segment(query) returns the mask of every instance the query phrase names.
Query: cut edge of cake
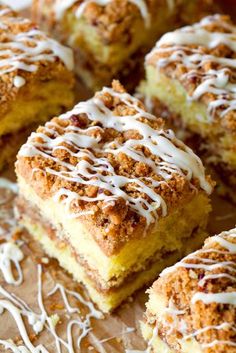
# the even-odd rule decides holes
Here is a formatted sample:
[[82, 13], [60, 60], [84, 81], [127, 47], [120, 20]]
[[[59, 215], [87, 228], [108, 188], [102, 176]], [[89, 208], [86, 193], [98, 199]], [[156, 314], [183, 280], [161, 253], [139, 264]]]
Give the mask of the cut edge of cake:
[[[189, 250], [184, 243], [194, 235], [197, 242], [201, 243], [206, 234], [205, 230], [208, 214], [211, 209], [209, 198], [213, 185], [211, 179], [206, 175], [200, 159], [186, 146], [177, 139], [172, 132], [164, 128], [163, 121], [146, 112], [141, 102], [126, 93], [121, 85], [115, 81], [112, 88], [105, 88], [88, 101], [79, 103], [72, 111], [52, 120], [32, 134], [19, 152], [16, 167], [20, 192], [19, 205], [21, 217], [36, 238], [40, 238], [44, 244], [50, 240], [42, 237], [43, 232], [69, 250], [85, 268], [98, 288], [108, 292], [120, 287], [134, 274], [137, 278], [137, 282], [122, 298], [155, 278], [156, 272], [161, 270], [165, 264], [159, 265], [162, 256], [173, 255], [174, 259], [193, 249], [196, 245], [191, 242]], [[148, 280], [144, 271], [150, 267]], [[53, 252], [60, 262], [60, 257], [54, 248]], [[45, 229], [40, 228], [40, 223], [45, 224]], [[119, 295], [114, 296], [117, 304]], [[138, 282], [138, 276], [145, 278]], [[34, 231], [34, 223], [39, 225]]]
[[235, 348], [234, 338], [235, 332], [235, 320], [236, 290], [235, 283], [236, 245], [236, 228], [229, 231], [225, 231], [215, 236], [206, 239], [204, 246], [199, 250], [189, 255], [175, 265], [166, 269], [161, 273], [159, 278], [148, 291], [149, 299], [146, 305], [147, 310], [144, 319], [141, 323], [141, 330], [144, 338], [149, 342], [149, 346], [153, 348], [154, 352], [180, 353], [195, 352], [209, 353], [216, 352], [234, 352]]

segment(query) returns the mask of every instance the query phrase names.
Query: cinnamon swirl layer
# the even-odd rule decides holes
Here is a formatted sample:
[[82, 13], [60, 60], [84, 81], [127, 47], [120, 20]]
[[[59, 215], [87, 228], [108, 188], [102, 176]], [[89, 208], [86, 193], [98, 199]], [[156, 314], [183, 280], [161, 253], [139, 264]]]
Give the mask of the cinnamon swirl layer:
[[80, 254], [94, 271], [99, 273], [104, 288], [114, 280], [120, 283], [132, 271], [142, 271], [150, 261], [161, 257], [163, 253], [169, 253], [177, 251], [181, 248], [184, 241], [197, 228], [204, 233], [210, 208], [209, 198], [213, 185], [210, 177], [206, 175], [201, 161], [190, 149], [177, 139], [172, 131], [166, 130], [163, 121], [148, 113], [141, 102], [125, 92], [123, 88], [118, 82], [114, 82], [112, 88], [105, 88], [91, 99], [76, 105], [72, 111], [53, 119], [33, 133], [19, 151], [16, 166], [21, 197], [38, 209], [38, 213], [55, 228], [62, 241], [68, 242], [72, 249], [78, 249]]

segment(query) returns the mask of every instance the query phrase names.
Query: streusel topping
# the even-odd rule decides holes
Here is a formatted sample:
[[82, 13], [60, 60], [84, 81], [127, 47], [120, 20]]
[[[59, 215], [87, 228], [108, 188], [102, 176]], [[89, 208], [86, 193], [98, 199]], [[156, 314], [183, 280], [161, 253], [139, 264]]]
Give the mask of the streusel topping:
[[[165, 293], [168, 304], [166, 311], [166, 318], [157, 318], [162, 332], [171, 345], [179, 339], [186, 341], [190, 339], [196, 339], [202, 347], [204, 353], [220, 353], [227, 352], [231, 353], [235, 352], [236, 343], [236, 329], [235, 325], [236, 305], [236, 228], [207, 239], [203, 248], [191, 254], [175, 265], [163, 271], [159, 279], [154, 285], [154, 290], [158, 293]], [[173, 333], [167, 337], [167, 331]]]
[[8, 7], [0, 5], [0, 74], [2, 82], [13, 81], [13, 85], [17, 88], [23, 86], [26, 82], [27, 74], [36, 72], [42, 65], [46, 67], [53, 62], [60, 62], [69, 70], [73, 70], [73, 55], [71, 49], [65, 47], [52, 39], [49, 38], [42, 32], [29, 20], [19, 17]]
[[166, 34], [159, 40], [154, 48], [146, 58], [146, 65], [150, 64], [156, 66], [167, 75], [171, 78], [179, 80], [186, 90], [190, 100], [200, 101], [207, 105], [208, 111], [209, 122], [215, 119], [219, 120], [228, 130], [236, 132], [236, 28], [233, 24], [228, 16], [218, 15], [213, 15], [205, 18], [195, 25], [182, 28]]
[[98, 218], [98, 212], [103, 219], [108, 217], [112, 223], [119, 225], [126, 221], [134, 223], [141, 220], [148, 226], [156, 221], [159, 216], [166, 216], [171, 208], [195, 194], [199, 188], [210, 194], [212, 187], [211, 183], [205, 175], [205, 170], [200, 160], [190, 149], [177, 139], [172, 131], [164, 129], [163, 121], [146, 112], [142, 103], [125, 92], [123, 88], [118, 82], [113, 82], [113, 88], [105, 88], [91, 99], [85, 102], [80, 102], [72, 111], [53, 119], [30, 136], [27, 143], [21, 148], [18, 158], [18, 163], [23, 159], [23, 165], [21, 169], [26, 173], [27, 165], [33, 176], [28, 176], [30, 180], [38, 178], [41, 186], [41, 193], [44, 197], [53, 196], [56, 201], [64, 202], [73, 217], [86, 216]]
[[[111, 10], [114, 3], [120, 10], [122, 3], [117, 3], [112, 0], [86, 0], [82, 1], [74, 0], [69, 1], [65, 0], [57, 0], [54, 6], [57, 19], [59, 19], [64, 16], [65, 11], [74, 6], [75, 6], [75, 13], [77, 18], [80, 18], [86, 11], [91, 12], [95, 11], [99, 11], [101, 7], [106, 7], [106, 6], [111, 4]], [[149, 26], [149, 14], [147, 2], [144, 0], [125, 0], [123, 6], [127, 7], [127, 5], [132, 4], [137, 7], [147, 26]], [[107, 10], [109, 11], [109, 5]]]

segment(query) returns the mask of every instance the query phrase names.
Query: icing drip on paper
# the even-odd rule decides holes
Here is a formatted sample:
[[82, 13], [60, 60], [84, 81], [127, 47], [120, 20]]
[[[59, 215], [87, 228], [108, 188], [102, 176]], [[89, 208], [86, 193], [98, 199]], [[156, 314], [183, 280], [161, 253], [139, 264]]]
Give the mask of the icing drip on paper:
[[[55, 8], [56, 19], [61, 19], [64, 15], [66, 11], [76, 3], [79, 1], [77, 0], [57, 0], [54, 8]], [[145, 22], [147, 27], [150, 25], [150, 16], [147, 5], [145, 0], [127, 0], [131, 3], [132, 3], [137, 6]], [[94, 3], [98, 4], [100, 6], [105, 6], [112, 2], [112, 0], [85, 0], [79, 4], [77, 9], [76, 12], [76, 17], [79, 18], [82, 16], [86, 8], [89, 4]]]
[[[36, 335], [46, 329], [53, 337], [57, 353], [67, 352], [70, 353], [75, 353], [75, 349], [72, 336], [72, 331], [75, 326], [77, 327], [77, 337], [76, 348], [80, 348], [82, 339], [87, 336], [91, 329], [91, 319], [99, 319], [103, 318], [103, 314], [95, 308], [93, 303], [84, 299], [79, 293], [66, 289], [60, 284], [56, 284], [52, 291], [47, 294], [52, 297], [56, 291], [60, 292], [68, 317], [68, 321], [66, 326], [67, 334], [67, 340], [64, 340], [57, 334], [55, 324], [59, 319], [58, 315], [49, 316], [43, 302], [42, 279], [42, 266], [38, 264], [37, 300], [40, 311], [39, 313], [33, 311], [23, 300], [7, 290], [0, 285], [0, 317], [6, 310], [10, 314], [16, 325], [22, 340], [23, 344], [17, 346], [13, 341], [0, 339], [0, 346], [15, 353], [49, 353], [47, 349], [41, 344], [34, 346], [30, 338], [24, 319], [25, 319]], [[20, 286], [23, 281], [23, 273], [20, 262], [23, 260], [24, 256], [18, 245], [11, 242], [0, 243], [0, 270], [6, 283], [16, 286]], [[17, 193], [17, 186], [6, 179], [0, 178], [0, 214], [2, 218], [3, 208]], [[69, 298], [73, 298], [78, 303], [82, 304], [88, 314], [82, 316], [78, 307], [72, 307], [69, 302]], [[8, 216], [14, 218], [13, 211], [8, 214], [4, 213], [3, 220], [5, 221], [4, 217]], [[15, 220], [12, 223], [10, 236], [17, 224]], [[4, 237], [7, 238], [4, 232]]]
[[[74, 65], [73, 62], [73, 55], [71, 49], [63, 46], [54, 40], [47, 37], [44, 33], [37, 29], [33, 28], [26, 31], [22, 31], [16, 34], [12, 32], [11, 24], [13, 23], [20, 26], [25, 23], [27, 25], [31, 24], [29, 20], [20, 18], [10, 14], [8, 9], [4, 9], [0, 11], [0, 30], [4, 31], [4, 41], [0, 45], [0, 75], [18, 71], [34, 72], [38, 70], [38, 62], [46, 61], [47, 62], [53, 62], [59, 59], [64, 63], [68, 70], [72, 70]], [[13, 84], [18, 88], [22, 87], [26, 82], [24, 78], [17, 74], [14, 78]]]
[[32, 0], [1, 0], [1, 3], [5, 5], [10, 6], [13, 10], [17, 11], [21, 11], [27, 8], [29, 8], [32, 2]]
[[18, 190], [17, 185], [4, 178], [0, 178], [0, 236], [4, 238], [5, 239], [10, 239], [12, 235], [17, 226], [17, 225], [12, 208], [11, 204], [10, 206], [11, 201], [15, 196]]
[[73, 297], [78, 300], [78, 301], [89, 309], [89, 314], [87, 318], [85, 318], [89, 321], [91, 317], [98, 319], [102, 319], [103, 315], [100, 311], [96, 309], [93, 303], [85, 300], [79, 293], [72, 291], [69, 290], [65, 288], [61, 284], [57, 283], [53, 289], [48, 293], [48, 296], [52, 296], [55, 292], [59, 291], [64, 302], [67, 312], [71, 314], [74, 313], [80, 313], [80, 310], [77, 308], [71, 307], [68, 301], [67, 295], [69, 295]]
[[[43, 172], [57, 176], [67, 181], [85, 185], [92, 185], [98, 187], [102, 191], [93, 197], [83, 196], [62, 187], [54, 196], [55, 201], [64, 203], [68, 214], [71, 208], [71, 204], [81, 201], [91, 202], [102, 201], [107, 205], [122, 197], [132, 210], [145, 218], [148, 226], [158, 218], [159, 209], [164, 217], [168, 212], [166, 202], [154, 189], [172, 178], [173, 174], [178, 174], [184, 177], [190, 182], [194, 178], [198, 179], [202, 189], [209, 193], [213, 189], [206, 179], [204, 168], [200, 160], [190, 149], [177, 139], [171, 130], [156, 130], [140, 120], [144, 118], [150, 121], [157, 119], [139, 107], [139, 101], [135, 98], [126, 93], [119, 93], [109, 88], [103, 88], [102, 93], [116, 97], [135, 112], [135, 115], [117, 116], [110, 109], [106, 107], [101, 99], [97, 96], [85, 102], [81, 102], [71, 111], [58, 117], [62, 122], [80, 114], [86, 114], [89, 120], [97, 124], [84, 129], [70, 125], [65, 128], [59, 126], [53, 121], [46, 124], [43, 132], [33, 133], [26, 143], [20, 150], [19, 155], [25, 157], [41, 156], [57, 163], [63, 171], [45, 167]], [[116, 174], [116, 173], [106, 154], [112, 154], [116, 157], [119, 153], [123, 153], [134, 160], [148, 165], [163, 180], [158, 181], [151, 177], [130, 177]], [[140, 139], [130, 139], [122, 143], [114, 141], [101, 145], [101, 137], [104, 129], [113, 129], [121, 133], [135, 129], [140, 135]], [[63, 149], [79, 161], [74, 165], [54, 157], [57, 149]], [[140, 194], [136, 197], [129, 194], [123, 188], [132, 183]], [[159, 161], [154, 161], [146, 156], [139, 146], [147, 147], [154, 156], [159, 157]], [[104, 157], [99, 158], [94, 155], [93, 151], [104, 154]], [[71, 151], [68, 146], [76, 147], [76, 152]], [[73, 216], [77, 217], [81, 215], [74, 212]], [[64, 131], [60, 135], [58, 129]], [[35, 138], [41, 138], [39, 143]], [[145, 197], [140, 195], [144, 193]]]
[[[0, 316], [6, 310], [10, 313], [16, 324], [25, 346], [17, 346], [7, 340], [0, 340], [0, 344], [16, 353], [48, 353], [48, 350], [41, 344], [35, 347], [30, 340], [23, 317], [26, 317], [29, 324], [37, 335], [44, 329], [48, 330], [53, 337], [57, 353], [61, 353], [64, 349], [69, 353], [75, 353], [72, 335], [72, 330], [74, 326], [77, 326], [79, 330], [77, 337], [76, 347], [79, 349], [83, 338], [87, 336], [91, 329], [91, 318], [99, 319], [103, 318], [103, 314], [94, 307], [93, 303], [85, 300], [79, 293], [68, 290], [60, 284], [56, 284], [52, 291], [48, 293], [48, 296], [52, 296], [56, 291], [59, 291], [63, 300], [67, 314], [71, 315], [76, 314], [68, 320], [66, 331], [67, 333], [67, 340], [62, 339], [57, 333], [54, 321], [54, 315], [49, 317], [43, 302], [42, 283], [42, 269], [41, 265], [38, 265], [38, 291], [37, 298], [40, 314], [33, 312], [23, 300], [5, 290], [1, 285], [0, 288], [0, 294], [4, 299], [0, 300]], [[76, 307], [72, 307], [69, 303], [69, 296], [74, 298], [80, 303], [87, 307], [88, 311], [82, 321], [80, 310]]]
[[[198, 287], [203, 287], [210, 280], [215, 280], [225, 278], [229, 280], [232, 283], [236, 282], [236, 261], [219, 261], [211, 259], [208, 257], [204, 257], [205, 254], [214, 254], [214, 253], [227, 256], [229, 254], [236, 255], [236, 243], [231, 241], [236, 238], [236, 228], [231, 230], [209, 238], [207, 245], [207, 250], [205, 247], [189, 255], [173, 266], [164, 270], [160, 275], [162, 277], [174, 272], [176, 268], [185, 268], [190, 270], [190, 276], [195, 279], [198, 279]], [[197, 302], [201, 301], [206, 305], [214, 303], [236, 306], [236, 291], [225, 292], [207, 293], [200, 291], [194, 293], [191, 299], [191, 304], [193, 305]], [[212, 330], [219, 331], [229, 329], [236, 332], [236, 325], [233, 323], [224, 322], [219, 325], [207, 326], [196, 331], [192, 334], [187, 334], [186, 326], [182, 332], [184, 341], [196, 337], [207, 331]], [[208, 348], [220, 345], [226, 345], [236, 347], [236, 343], [230, 340], [214, 340], [211, 342], [201, 344], [202, 348]], [[199, 269], [204, 271], [199, 280], [199, 274], [193, 271]], [[217, 250], [213, 244], [217, 244], [224, 249], [222, 250]], [[177, 328], [178, 330], [179, 321], [171, 328]], [[194, 259], [194, 263], [190, 261]], [[214, 273], [216, 269], [218, 273]]]
[[[181, 65], [188, 69], [187, 73], [183, 74], [180, 80], [184, 83], [192, 78], [197, 79], [199, 82], [195, 90], [188, 96], [189, 100], [199, 100], [204, 94], [211, 93], [214, 95], [214, 99], [208, 103], [208, 111], [209, 120], [210, 122], [217, 111], [220, 117], [223, 117], [232, 111], [236, 111], [236, 84], [235, 80], [236, 58], [232, 58], [222, 57], [204, 52], [203, 48], [213, 49], [222, 44], [228, 47], [232, 52], [236, 53], [236, 27], [225, 22], [220, 15], [215, 15], [204, 18], [201, 22], [194, 25], [182, 28], [164, 35], [157, 43], [153, 50], [146, 56], [146, 62], [157, 53], [159, 54], [166, 53], [166, 57], [157, 59], [157, 67], [162, 68], [174, 63], [177, 67]], [[215, 24], [222, 28], [226, 29], [228, 33], [214, 32], [209, 32], [205, 26]], [[204, 72], [201, 68], [210, 63], [214, 63], [214, 69], [210, 69]], [[190, 45], [199, 46], [199, 47], [191, 48]]]
[[[0, 269], [6, 282], [10, 284], [18, 285], [22, 283], [23, 279], [23, 274], [20, 265], [20, 261], [24, 258], [23, 253], [17, 245], [13, 243], [12, 243], [7, 242], [0, 245]], [[17, 278], [16, 280], [13, 274], [12, 265], [13, 264], [14, 264], [17, 271]]]
[[[16, 194], [18, 192], [18, 188], [16, 183], [13, 183], [7, 179], [3, 178], [0, 177], [0, 189], [7, 189], [11, 191], [11, 192]], [[0, 198], [0, 204], [6, 201], [2, 201]]]
[[[25, 352], [36, 353], [48, 353], [45, 347], [41, 344], [35, 347], [32, 343], [27, 332], [26, 326], [23, 320], [23, 317], [27, 317], [29, 323], [33, 328], [36, 333], [39, 333], [43, 328], [43, 326], [38, 324], [40, 322], [41, 324], [41, 319], [39, 315], [32, 312], [30, 308], [20, 299], [12, 295], [0, 286], [0, 295], [5, 298], [0, 300], [1, 315], [6, 311], [10, 313], [16, 324], [20, 334], [23, 342], [24, 342], [24, 346], [18, 347], [16, 348], [21, 352], [21, 347], [23, 347], [22, 349], [26, 349]], [[14, 345], [11, 347], [8, 340], [0, 340], [0, 344], [7, 348], [14, 348]], [[41, 330], [38, 329], [41, 328]]]

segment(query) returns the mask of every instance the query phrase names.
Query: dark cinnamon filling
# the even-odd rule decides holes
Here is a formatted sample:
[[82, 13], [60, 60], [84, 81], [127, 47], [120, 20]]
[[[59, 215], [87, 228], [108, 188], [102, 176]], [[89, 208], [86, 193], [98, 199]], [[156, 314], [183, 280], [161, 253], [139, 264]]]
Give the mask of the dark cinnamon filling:
[[[133, 267], [127, 275], [121, 278], [113, 278], [106, 282], [99, 275], [97, 270], [90, 267], [88, 263], [76, 250], [65, 237], [62, 239], [57, 236], [57, 231], [50, 222], [41, 216], [37, 207], [31, 205], [20, 196], [17, 200], [17, 207], [20, 215], [25, 215], [29, 218], [32, 223], [39, 224], [45, 230], [45, 234], [55, 243], [58, 248], [69, 247], [71, 253], [78, 263], [80, 265], [85, 269], [86, 275], [88, 279], [97, 290], [105, 294], [108, 294], [116, 291], [122, 289], [122, 287], [126, 287], [129, 282], [135, 281], [141, 272], [149, 270], [159, 259], [161, 261], [162, 259], [174, 254], [177, 250], [172, 252], [164, 250], [158, 252], [144, 263], [141, 270], [137, 271], [133, 271]], [[198, 231], [198, 229], [194, 229], [193, 232], [194, 233]]]

